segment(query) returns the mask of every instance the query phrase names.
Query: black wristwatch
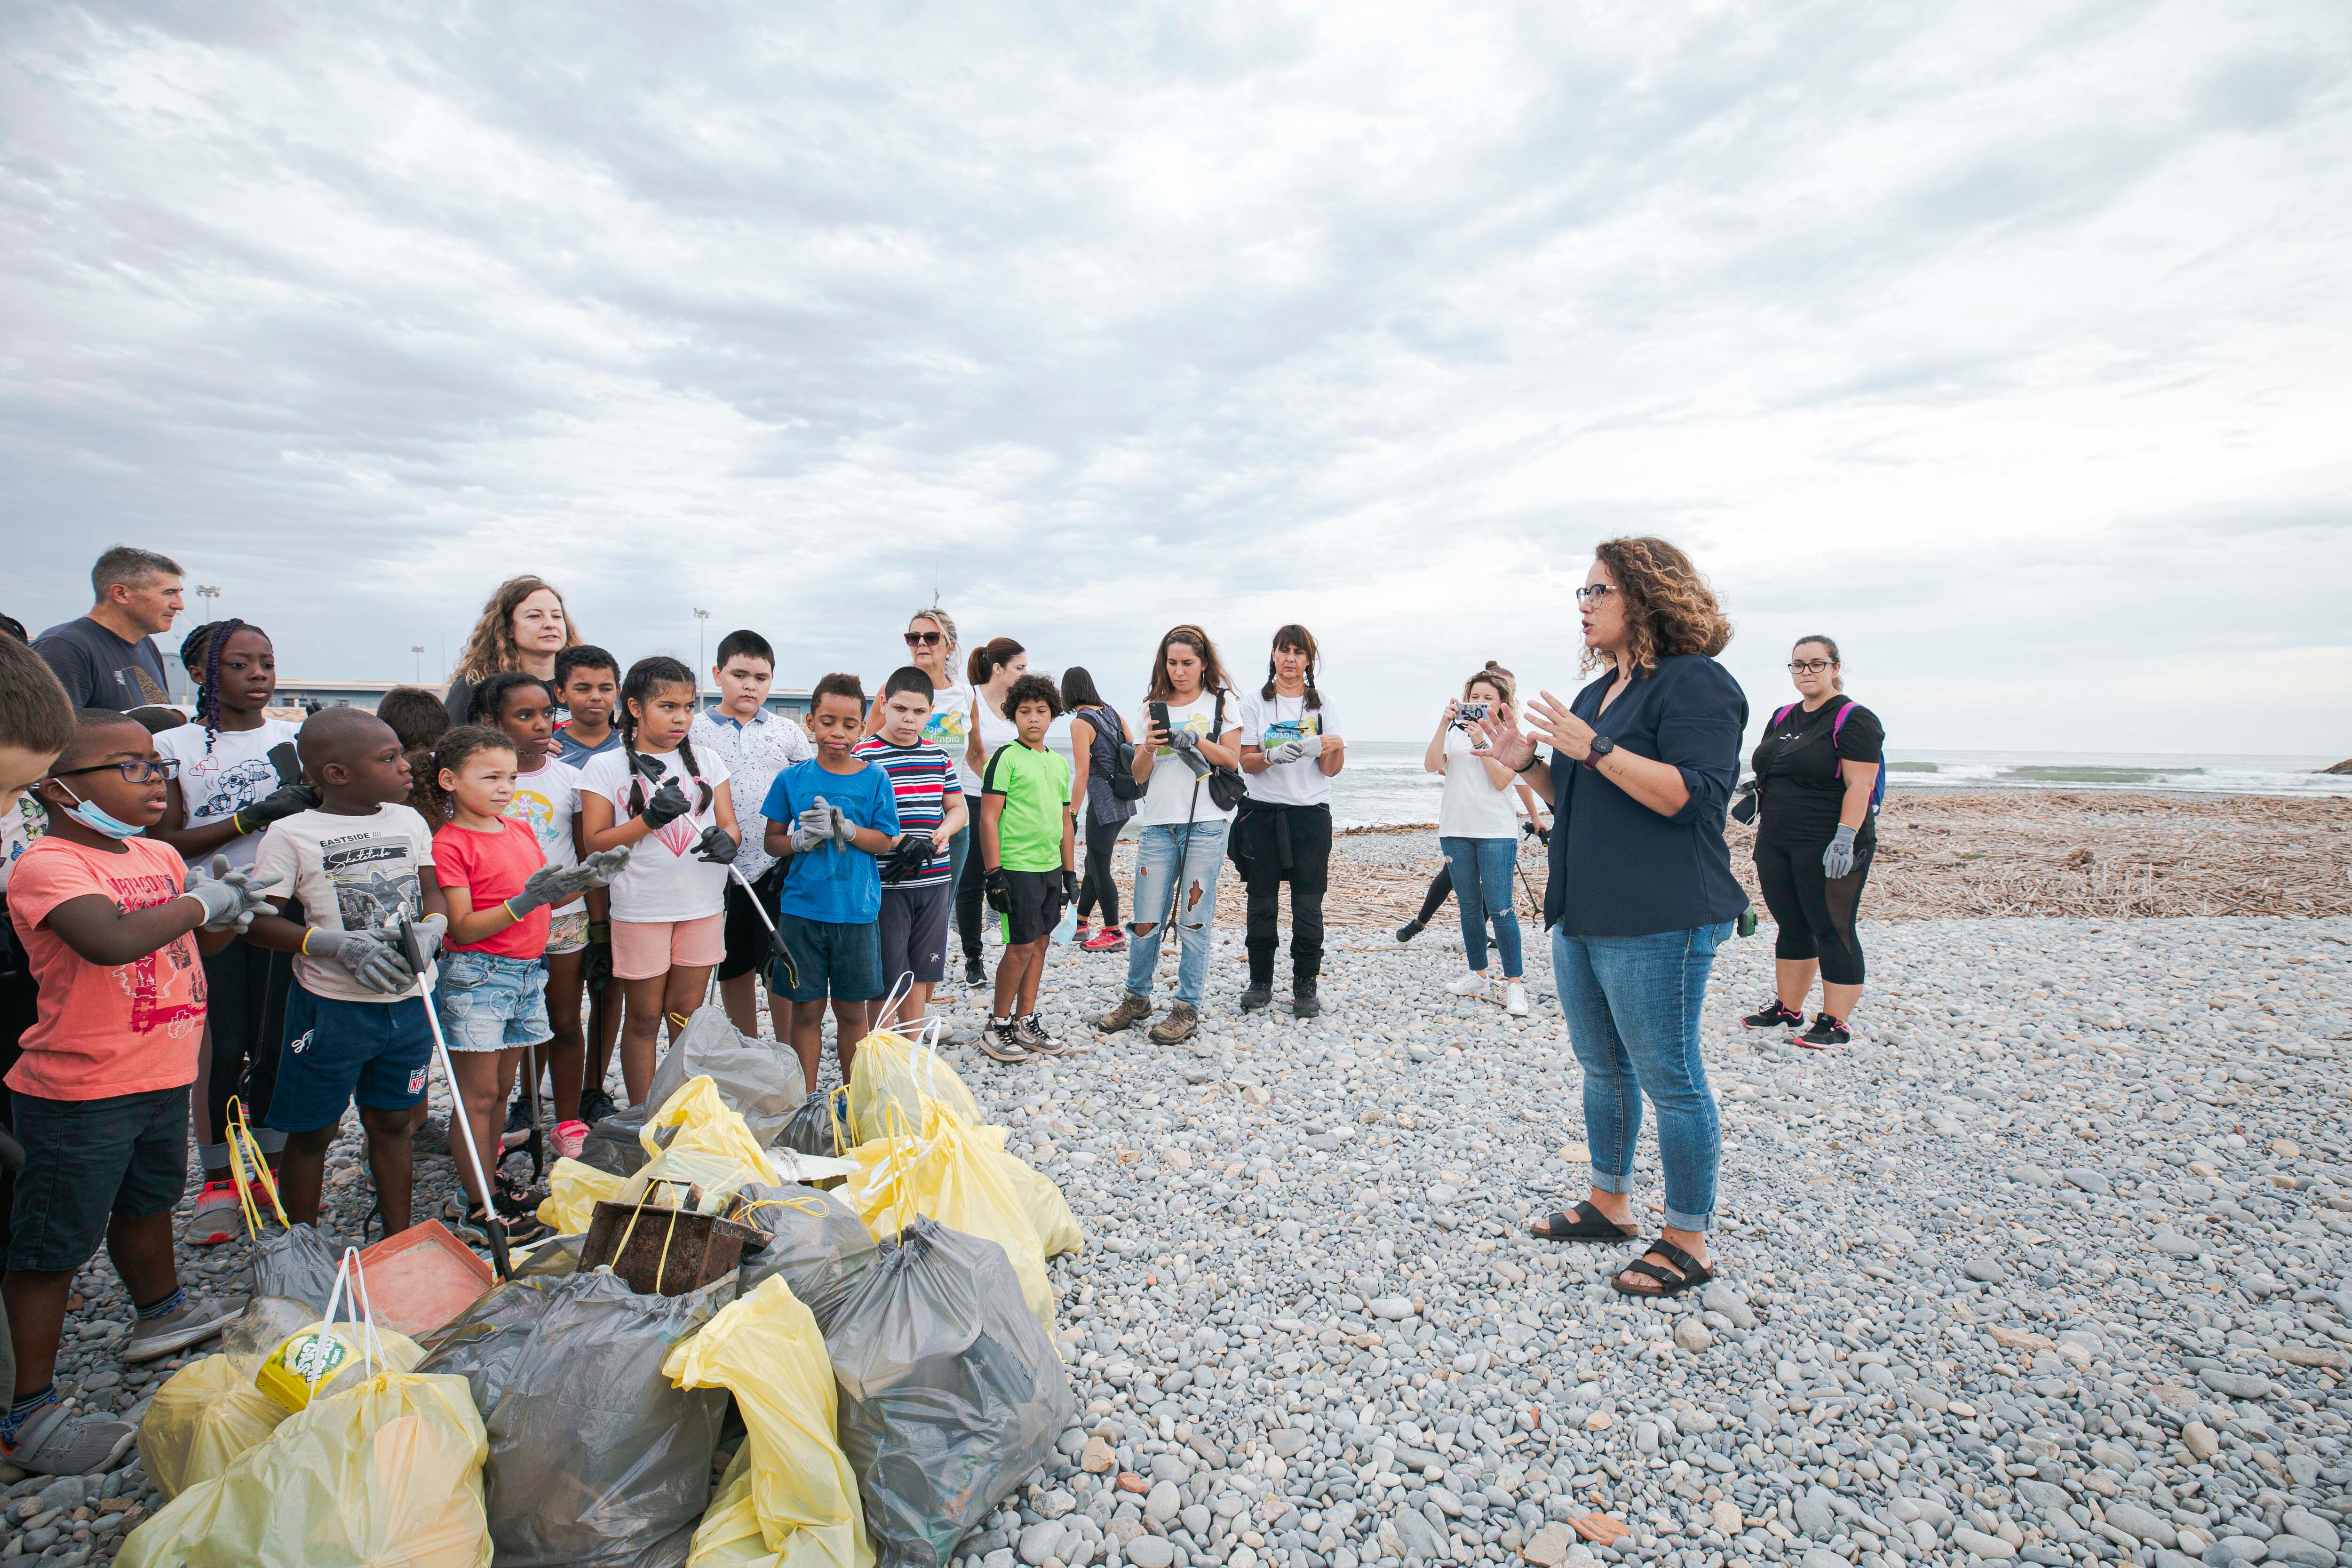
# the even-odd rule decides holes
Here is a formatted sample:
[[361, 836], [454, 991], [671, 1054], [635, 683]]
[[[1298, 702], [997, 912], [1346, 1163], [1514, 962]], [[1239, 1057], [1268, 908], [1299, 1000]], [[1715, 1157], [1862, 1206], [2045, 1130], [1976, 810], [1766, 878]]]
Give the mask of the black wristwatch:
[[1596, 732], [1591, 739], [1587, 758], [1583, 760], [1583, 766], [1597, 771], [1601, 759], [1613, 752], [1615, 748], [1614, 741], [1608, 735]]

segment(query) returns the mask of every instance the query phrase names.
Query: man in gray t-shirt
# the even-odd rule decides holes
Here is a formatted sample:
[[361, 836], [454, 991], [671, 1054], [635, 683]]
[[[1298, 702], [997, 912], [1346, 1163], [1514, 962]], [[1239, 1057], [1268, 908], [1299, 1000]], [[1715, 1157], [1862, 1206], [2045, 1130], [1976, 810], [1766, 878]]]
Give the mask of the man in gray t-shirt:
[[127, 710], [146, 705], [168, 703], [168, 684], [162, 658], [150, 637], [168, 631], [183, 607], [183, 569], [166, 555], [119, 545], [100, 555], [92, 571], [95, 605], [86, 616], [46, 629], [31, 645], [56, 674], [74, 707]]

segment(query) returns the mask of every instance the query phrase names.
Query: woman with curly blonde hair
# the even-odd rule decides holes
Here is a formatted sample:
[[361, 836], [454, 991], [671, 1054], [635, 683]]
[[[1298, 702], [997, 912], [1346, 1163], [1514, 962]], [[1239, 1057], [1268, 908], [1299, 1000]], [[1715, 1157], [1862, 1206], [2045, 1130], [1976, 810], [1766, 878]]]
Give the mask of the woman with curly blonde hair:
[[[1565, 705], [1547, 691], [1530, 704], [1526, 731], [1508, 702], [1484, 720], [1485, 754], [1513, 769], [1554, 804], [1545, 920], [1551, 934], [1555, 985], [1583, 1074], [1583, 1105], [1591, 1163], [1590, 1195], [1570, 1214], [1556, 1214], [1533, 1234], [1551, 1239], [1615, 1244], [1638, 1236], [1630, 1190], [1644, 1094], [1656, 1110], [1665, 1200], [1661, 1237], [1613, 1278], [1616, 1290], [1633, 1296], [1679, 1296], [1713, 1278], [1706, 1243], [1716, 1204], [1720, 1125], [1698, 1047], [1701, 1008], [1714, 953], [1748, 902], [1732, 873], [1723, 830], [1748, 708], [1738, 684], [1715, 658], [1732, 629], [1706, 583], [1683, 551], [1657, 538], [1632, 537], [1600, 543], [1579, 599], [1585, 668], [1604, 671]], [[1549, 763], [1538, 757], [1538, 742], [1553, 747]]]
[[583, 641], [559, 592], [537, 575], [523, 574], [504, 581], [485, 605], [460, 654], [444, 699], [453, 726], [477, 721], [472, 710], [475, 689], [496, 674], [512, 671], [529, 672], [553, 688], [556, 655]]

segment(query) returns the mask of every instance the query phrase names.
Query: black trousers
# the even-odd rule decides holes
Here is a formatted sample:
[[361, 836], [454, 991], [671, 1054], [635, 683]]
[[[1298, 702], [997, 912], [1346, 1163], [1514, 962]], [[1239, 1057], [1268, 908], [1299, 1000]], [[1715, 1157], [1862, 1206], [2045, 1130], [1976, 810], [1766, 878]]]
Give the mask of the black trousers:
[[985, 914], [985, 871], [978, 838], [982, 797], [976, 795], [965, 795], [968, 815], [966, 833], [971, 836], [955, 892], [954, 922], [965, 957], [977, 963], [982, 956], [982, 924]]
[[210, 1068], [205, 1088], [210, 1121], [224, 1142], [227, 1101], [237, 1097], [257, 1135], [281, 1141], [264, 1131], [279, 1062], [291, 977], [291, 955], [262, 949], [239, 937], [220, 952], [203, 958], [208, 996], [206, 1020], [211, 1037]]
[[1279, 944], [1279, 890], [1286, 880], [1291, 887], [1293, 983], [1312, 983], [1318, 978], [1324, 946], [1323, 899], [1327, 889], [1332, 827], [1328, 806], [1265, 806], [1250, 801], [1242, 806], [1229, 835], [1229, 853], [1242, 873], [1247, 895], [1245, 943], [1253, 984], [1271, 984]]
[[1776, 956], [1788, 961], [1818, 960], [1822, 980], [1829, 984], [1857, 985], [1864, 984], [1865, 965], [1854, 922], [1874, 851], [1874, 837], [1857, 842], [1853, 868], [1847, 876], [1832, 881], [1821, 863], [1829, 841], [1788, 844], [1759, 836], [1753, 857], [1765, 901], [1777, 924]]
[[1085, 921], [1098, 902], [1105, 929], [1116, 929], [1119, 923], [1119, 895], [1111, 867], [1121, 825], [1087, 821], [1082, 877], [1076, 909], [1078, 920]]

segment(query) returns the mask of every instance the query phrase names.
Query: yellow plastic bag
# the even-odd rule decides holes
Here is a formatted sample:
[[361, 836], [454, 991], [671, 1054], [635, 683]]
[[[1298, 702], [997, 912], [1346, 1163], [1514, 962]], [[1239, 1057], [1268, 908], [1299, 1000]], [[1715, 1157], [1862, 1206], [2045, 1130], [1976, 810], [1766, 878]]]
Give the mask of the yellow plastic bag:
[[694, 1533], [687, 1568], [781, 1568], [786, 1554], [768, 1547], [761, 1525], [753, 1506], [750, 1445], [747, 1441], [730, 1462]]
[[[712, 1079], [703, 1075], [691, 1079], [651, 1117], [640, 1132], [640, 1142], [650, 1157], [620, 1194], [623, 1202], [640, 1203], [651, 1184], [658, 1180], [688, 1183], [701, 1189], [701, 1211], [716, 1213], [737, 1190], [749, 1183], [772, 1184], [782, 1179], [743, 1117], [724, 1103]], [[658, 1134], [675, 1129], [665, 1146]]]
[[967, 1127], [977, 1127], [985, 1121], [973, 1096], [951, 1068], [938, 1058], [934, 1037], [917, 1042], [887, 1030], [877, 1030], [857, 1042], [848, 1084], [849, 1132], [856, 1143], [918, 1132], [926, 1124], [931, 1105], [941, 1108]]
[[289, 1415], [287, 1409], [255, 1387], [252, 1377], [225, 1354], [211, 1354], [184, 1367], [160, 1387], [140, 1424], [137, 1441], [143, 1466], [168, 1500], [194, 1484], [219, 1476], [240, 1456], [268, 1437]]
[[271, 1352], [251, 1379], [251, 1386], [289, 1414], [378, 1372], [409, 1373], [423, 1358], [422, 1347], [394, 1331], [374, 1329], [364, 1323], [319, 1321], [294, 1332]]
[[631, 1179], [567, 1158], [559, 1158], [550, 1173], [549, 1195], [536, 1209], [538, 1219], [562, 1235], [582, 1235], [588, 1229], [595, 1202], [618, 1198]]
[[484, 1428], [462, 1376], [387, 1373], [310, 1405], [212, 1479], [198, 1481], [131, 1533], [116, 1562], [128, 1568], [488, 1568], [492, 1549], [483, 1503]]
[[1045, 1266], [1045, 1244], [1032, 1218], [1028, 1195], [1003, 1171], [1009, 1157], [936, 1104], [919, 1136], [884, 1138], [861, 1144], [845, 1156], [858, 1167], [838, 1193], [878, 1240], [893, 1238], [919, 1214], [954, 1230], [996, 1242], [1004, 1249], [1022, 1285], [1024, 1301], [1050, 1337], [1054, 1331], [1055, 1297]]
[[1021, 1195], [1034, 1228], [1038, 1231], [1046, 1258], [1082, 1250], [1085, 1239], [1082, 1228], [1056, 1183], [1004, 1149], [1007, 1129], [992, 1124], [974, 1129], [975, 1136], [995, 1153], [1005, 1177]]
[[730, 1304], [698, 1332], [677, 1343], [662, 1372], [680, 1389], [723, 1387], [731, 1392], [749, 1432], [730, 1475], [741, 1470], [764, 1556], [718, 1555], [723, 1541], [747, 1552], [740, 1516], [714, 1521], [730, 1502], [723, 1489], [696, 1533], [693, 1563], [708, 1561], [775, 1563], [788, 1568], [870, 1568], [874, 1561], [854, 1473], [836, 1439], [836, 1392], [829, 1358], [813, 1316], [779, 1275], [764, 1280], [751, 1295]]

